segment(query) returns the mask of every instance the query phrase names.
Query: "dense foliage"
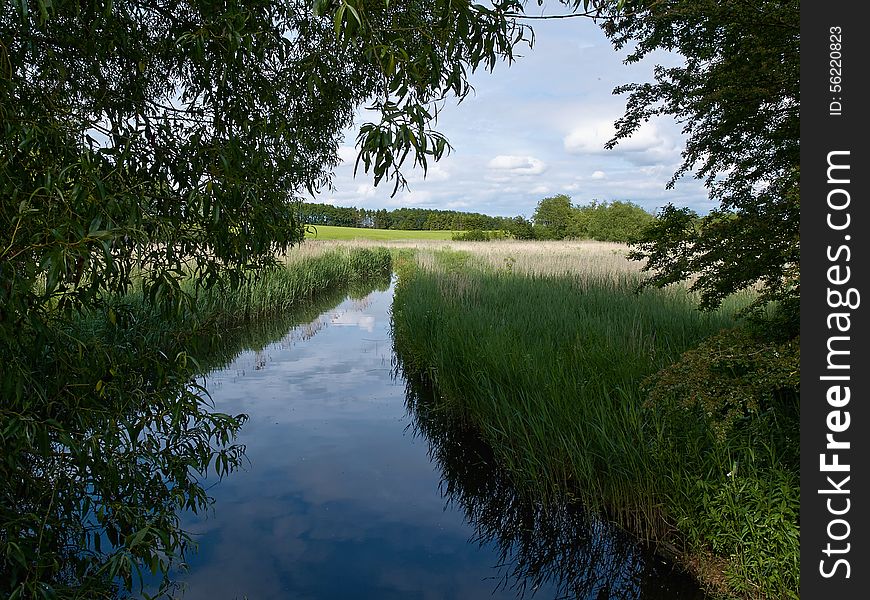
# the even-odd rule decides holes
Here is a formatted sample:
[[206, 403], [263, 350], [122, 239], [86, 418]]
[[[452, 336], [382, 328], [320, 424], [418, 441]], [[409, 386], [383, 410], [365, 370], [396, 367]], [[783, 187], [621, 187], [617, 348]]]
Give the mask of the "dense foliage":
[[569, 196], [561, 194], [543, 199], [539, 202], [533, 215], [535, 237], [539, 239], [592, 239], [600, 241], [631, 242], [639, 239], [643, 231], [652, 225], [655, 220], [653, 216], [634, 203], [621, 201], [605, 202], [601, 203], [594, 201], [586, 205], [573, 205]]
[[[381, 121], [362, 127], [360, 162], [378, 180], [403, 181], [399, 168], [408, 156], [418, 163], [444, 155], [447, 141], [429, 127], [438, 100], [468, 94], [467, 71], [508, 57], [526, 33], [503, 15], [513, 1], [488, 9], [466, 2], [372, 2], [364, 13], [344, 3], [297, 0], [163, 1], [3, 0], [0, 15], [0, 388], [0, 579], [3, 593], [18, 598], [57, 596], [99, 597], [131, 587], [139, 568], [166, 574], [169, 561], [187, 546], [175, 510], [204, 507], [207, 497], [195, 474], [206, 469], [231, 470], [240, 457], [231, 439], [244, 419], [210, 412], [204, 391], [190, 384], [201, 349], [189, 332], [170, 334], [154, 325], [192, 317], [202, 287], [241, 284], [249, 270], [273, 264], [275, 255], [303, 238], [293, 199], [329, 183], [340, 135], [358, 106], [370, 99]], [[126, 303], [131, 292], [143, 301], [143, 313]], [[188, 288], [181, 284], [188, 276], [197, 284]]]
[[795, 315], [799, 290], [799, 1], [791, 0], [737, 2], [717, 0], [628, 0], [626, 15], [602, 22], [616, 49], [631, 48], [627, 61], [632, 63], [659, 49], [676, 51], [686, 59], [683, 65], [674, 68], [656, 67], [654, 83], [624, 85], [616, 90], [629, 94], [627, 107], [611, 146], [630, 135], [644, 122], [654, 115], [670, 115], [683, 125], [687, 138], [682, 165], [673, 179], [691, 171], [704, 180], [719, 206], [695, 228], [693, 212], [669, 206], [660, 215], [657, 223], [640, 242], [634, 257], [646, 261], [653, 285], [665, 285], [698, 275], [692, 286], [702, 294], [702, 306], [715, 307], [732, 292], [759, 282], [763, 293], [760, 301], [779, 300]]
[[702, 556], [705, 551], [730, 558], [723, 573], [731, 590], [752, 598], [798, 598], [799, 585], [799, 516], [800, 498], [799, 475], [799, 435], [800, 339], [772, 341], [749, 329], [727, 329], [709, 338], [648, 380], [647, 408], [659, 417], [662, 424], [651, 446], [661, 462], [672, 465], [675, 473], [671, 480], [672, 516], [689, 548]]

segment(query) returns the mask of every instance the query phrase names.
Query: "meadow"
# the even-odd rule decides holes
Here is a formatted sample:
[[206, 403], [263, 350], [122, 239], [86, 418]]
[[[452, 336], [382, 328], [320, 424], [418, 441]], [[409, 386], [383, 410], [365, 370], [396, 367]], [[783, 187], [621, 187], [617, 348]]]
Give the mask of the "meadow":
[[306, 232], [306, 239], [311, 240], [376, 240], [383, 241], [406, 240], [450, 240], [455, 232], [448, 230], [403, 230], [364, 228], [319, 225], [310, 227]]
[[431, 383], [440, 409], [477, 428], [523, 493], [544, 502], [572, 497], [655, 545], [697, 576], [711, 591], [732, 598], [797, 598], [798, 592], [797, 346], [792, 342], [763, 342], [734, 314], [754, 298], [750, 293], [733, 298], [717, 312], [702, 313], [686, 287], [636, 292], [642, 275], [638, 264], [625, 259], [626, 247], [616, 244], [572, 242], [400, 244], [396, 263], [400, 276], [393, 307], [394, 344], [404, 371]]

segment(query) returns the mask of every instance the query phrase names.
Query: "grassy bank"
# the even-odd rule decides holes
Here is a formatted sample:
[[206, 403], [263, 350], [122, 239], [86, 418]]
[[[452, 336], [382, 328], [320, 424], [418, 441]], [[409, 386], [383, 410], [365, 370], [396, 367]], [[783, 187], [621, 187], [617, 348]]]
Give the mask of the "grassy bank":
[[340, 288], [346, 288], [355, 282], [389, 275], [391, 271], [391, 257], [388, 250], [381, 248], [358, 248], [337, 247], [320, 251], [300, 251], [298, 255], [291, 254], [278, 266], [253, 275], [249, 281], [237, 288], [214, 288], [203, 291], [196, 296], [197, 311], [216, 320], [235, 323], [260, 319], [268, 315], [288, 311], [320, 294]]
[[[649, 291], [637, 296], [634, 292], [640, 274], [610, 247], [599, 247], [584, 258], [572, 248], [575, 270], [553, 269], [554, 261], [544, 254], [480, 254], [446, 249], [418, 252], [417, 261], [403, 265], [393, 309], [396, 348], [406, 371], [425, 375], [436, 387], [441, 409], [456, 414], [479, 429], [519, 486], [529, 495], [544, 499], [574, 497], [637, 534], [657, 542], [710, 585], [738, 597], [784, 598], [797, 596], [797, 481], [788, 448], [794, 445], [789, 425], [767, 416], [771, 406], [740, 407], [725, 416], [720, 407], [684, 401], [741, 383], [734, 378], [756, 380], [753, 342], [742, 338], [743, 365], [733, 365], [702, 341], [734, 325], [734, 305], [713, 314], [700, 313], [685, 291]], [[726, 351], [739, 345], [730, 333], [718, 338]]]

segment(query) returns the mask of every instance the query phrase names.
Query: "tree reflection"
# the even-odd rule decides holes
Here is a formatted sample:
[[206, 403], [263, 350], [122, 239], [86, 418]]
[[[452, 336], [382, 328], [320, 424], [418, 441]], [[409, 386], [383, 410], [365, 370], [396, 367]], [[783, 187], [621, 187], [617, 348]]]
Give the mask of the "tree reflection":
[[671, 573], [632, 537], [596, 515], [591, 514], [575, 503], [545, 504], [522, 496], [506, 471], [496, 464], [492, 450], [470, 426], [436, 405], [430, 387], [406, 372], [407, 403], [415, 433], [428, 440], [430, 457], [439, 468], [442, 476], [441, 492], [448, 504], [460, 507], [475, 532], [473, 541], [481, 545], [494, 545], [499, 552], [498, 577], [494, 589], [512, 589], [520, 599], [531, 595], [544, 586], [557, 589], [557, 598], [578, 598], [600, 600], [699, 598], [705, 597], [687, 577]]
[[[283, 338], [290, 329], [343, 302], [347, 292], [339, 289], [303, 305], [296, 311], [266, 321], [205, 328], [187, 321], [191, 315], [166, 315], [121, 302], [67, 324], [48, 328], [20, 345], [33, 354], [17, 356], [18, 366], [27, 365], [31, 384], [28, 393], [4, 390], [0, 416], [0, 598], [118, 598], [133, 592], [157, 598], [171, 595], [174, 586], [168, 574], [182, 566], [193, 540], [181, 526], [181, 512], [207, 510], [213, 504], [202, 479], [229, 474], [244, 460], [244, 447], [234, 442], [247, 417], [216, 412], [201, 381], [202, 374], [226, 364], [245, 349], [262, 350], [267, 344]], [[369, 289], [389, 285], [381, 278], [370, 282]]]

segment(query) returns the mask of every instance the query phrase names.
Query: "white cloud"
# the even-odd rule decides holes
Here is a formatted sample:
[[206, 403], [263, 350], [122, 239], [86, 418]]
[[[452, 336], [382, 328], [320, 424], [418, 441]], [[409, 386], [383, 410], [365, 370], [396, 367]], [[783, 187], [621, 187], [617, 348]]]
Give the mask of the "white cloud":
[[591, 175], [590, 178], [596, 180], [606, 179], [606, 175], [604, 171], [599, 170], [595, 170]]
[[412, 190], [397, 194], [396, 196], [387, 199], [385, 203], [389, 207], [403, 207], [426, 208], [430, 208], [432, 203], [433, 193], [429, 191], [419, 190]]
[[529, 193], [534, 194], [545, 194], [549, 193], [551, 188], [546, 185], [538, 185], [529, 190]]
[[407, 179], [408, 183], [431, 182], [443, 182], [451, 179], [451, 169], [444, 164], [442, 158], [442, 162], [430, 162], [424, 175], [422, 168], [416, 168], [408, 174]]
[[641, 125], [631, 137], [622, 140], [611, 150], [605, 149], [605, 144], [615, 136], [614, 118], [599, 118], [584, 122], [573, 128], [563, 140], [563, 146], [566, 152], [577, 155], [598, 155], [607, 154], [620, 157], [638, 165], [658, 165], [663, 163], [674, 164], [679, 157], [679, 149], [673, 137], [662, 123], [655, 121], [650, 121]]
[[589, 121], [575, 127], [571, 131], [563, 140], [563, 144], [565, 151], [571, 154], [599, 154], [605, 151], [604, 146], [608, 140], [612, 138], [615, 131], [612, 119], [599, 119], [594, 121]]
[[377, 190], [372, 184], [364, 183], [357, 186], [355, 192], [356, 196], [364, 198], [370, 198], [376, 196]]
[[445, 208], [452, 210], [469, 209], [471, 206], [470, 202], [459, 200], [455, 201], [450, 201], [445, 204]]
[[541, 160], [531, 156], [499, 155], [489, 161], [487, 166], [491, 169], [502, 171], [507, 171], [512, 174], [521, 175], [541, 175], [547, 168], [546, 164]]
[[353, 165], [355, 162], [358, 154], [356, 148], [346, 145], [341, 145], [338, 149], [338, 155], [342, 163]]

